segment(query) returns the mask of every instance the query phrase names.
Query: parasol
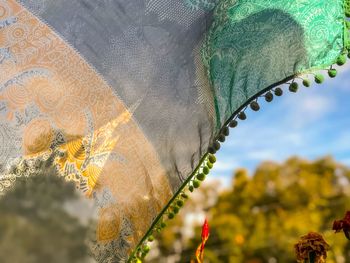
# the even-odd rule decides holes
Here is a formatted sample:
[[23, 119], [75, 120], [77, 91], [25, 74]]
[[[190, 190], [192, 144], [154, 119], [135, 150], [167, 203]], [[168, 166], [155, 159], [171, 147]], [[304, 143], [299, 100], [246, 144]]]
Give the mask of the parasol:
[[327, 74], [331, 79], [338, 73], [333, 65], [344, 65], [350, 44], [348, 33], [350, 10], [350, 0], [109, 0], [0, 0], [0, 192], [3, 200], [16, 189], [16, 184], [24, 178], [29, 181], [41, 174], [63, 178], [67, 185], [74, 184], [80, 200], [69, 213], [86, 222], [89, 232], [86, 243], [90, 254], [98, 262], [135, 262], [143, 259], [149, 250], [147, 242], [176, 215], [188, 196], [206, 177], [216, 160], [214, 155], [229, 134], [229, 127], [233, 128], [246, 117], [244, 111], [248, 106], [257, 112], [260, 98], [270, 102], [286, 90], [296, 92], [301, 85], [310, 86], [312, 81], [321, 84]]

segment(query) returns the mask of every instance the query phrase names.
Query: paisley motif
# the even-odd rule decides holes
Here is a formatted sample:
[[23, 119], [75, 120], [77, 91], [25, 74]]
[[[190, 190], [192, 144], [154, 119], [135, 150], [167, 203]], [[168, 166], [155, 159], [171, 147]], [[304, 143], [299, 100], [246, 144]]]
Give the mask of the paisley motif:
[[187, 7], [192, 10], [198, 10], [202, 9], [208, 11], [209, 11], [215, 8], [215, 5], [220, 1], [218, 0], [184, 0]]
[[[143, 189], [145, 180], [151, 180], [147, 187], [150, 197], [158, 200], [159, 205], [143, 214], [144, 220], [151, 222], [170, 198], [172, 194], [166, 174], [153, 147], [138, 126], [133, 117], [137, 105], [128, 109], [107, 83], [83, 57], [48, 26], [13, 0], [6, 1], [0, 0], [0, 103], [1, 107], [0, 124], [0, 164], [6, 168], [0, 173], [0, 195], [5, 194], [16, 182], [16, 178], [21, 176], [30, 178], [36, 171], [36, 162], [51, 159], [57, 168], [57, 174], [76, 184], [77, 188], [93, 201], [96, 196], [107, 188], [114, 187], [110, 201], [100, 208], [95, 242], [101, 242], [115, 251], [121, 248], [120, 254], [124, 255], [137, 245], [138, 240], [130, 238], [141, 222], [125, 213], [121, 213], [119, 195], [125, 184], [115, 184], [105, 180], [120, 177], [119, 169], [123, 168], [131, 176], [135, 189]], [[132, 192], [123, 191], [124, 195], [123, 206], [131, 202], [135, 210], [144, 208], [143, 200], [133, 200]], [[143, 227], [143, 232], [138, 232], [137, 236], [141, 236], [147, 230]], [[123, 242], [125, 248], [118, 247]], [[141, 169], [133, 169], [134, 165]], [[140, 152], [146, 153], [141, 157]], [[126, 224], [130, 230], [126, 231]]]
[[24, 131], [23, 139], [23, 143], [25, 152], [25, 155], [37, 154], [49, 150], [54, 137], [54, 132], [52, 127], [50, 123], [47, 119], [35, 119], [30, 122], [26, 127]]
[[203, 44], [202, 51], [203, 62], [206, 66], [214, 95], [217, 118], [217, 127], [221, 127], [228, 118], [247, 100], [252, 97], [260, 91], [296, 74], [306, 73], [314, 69], [319, 69], [334, 64], [339, 55], [343, 52], [344, 44], [344, 22], [343, 0], [334, 0], [330, 9], [328, 1], [311, 0], [306, 2], [300, 1], [286, 0], [221, 0], [215, 8], [214, 13], [214, 20]]
[[97, 228], [97, 240], [101, 242], [110, 242], [117, 238], [120, 232], [121, 224], [121, 220], [120, 213], [118, 208], [114, 206], [110, 206], [112, 207], [101, 208], [99, 212], [99, 220]]

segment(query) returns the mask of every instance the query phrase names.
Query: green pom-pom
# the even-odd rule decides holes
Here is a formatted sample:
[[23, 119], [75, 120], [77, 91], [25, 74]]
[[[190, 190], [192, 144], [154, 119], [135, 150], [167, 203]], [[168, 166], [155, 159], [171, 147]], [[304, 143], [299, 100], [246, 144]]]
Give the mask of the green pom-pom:
[[298, 91], [298, 83], [294, 82], [289, 86], [289, 91], [295, 93]]
[[240, 112], [238, 115], [238, 118], [241, 120], [246, 120], [247, 118], [246, 114], [244, 112]]
[[346, 10], [345, 13], [346, 17], [350, 18], [350, 10]]
[[205, 178], [205, 174], [203, 173], [199, 173], [196, 178], [201, 181], [203, 181]]
[[271, 92], [267, 92], [265, 95], [265, 98], [266, 102], [272, 102], [273, 98], [273, 94]]
[[278, 97], [283, 95], [283, 90], [280, 88], [276, 88], [274, 92], [275, 95], [278, 96]]
[[324, 76], [321, 74], [316, 74], [315, 77], [315, 82], [318, 84], [320, 84], [324, 82]]
[[174, 214], [178, 214], [178, 213], [180, 209], [178, 206], [174, 206], [172, 210], [174, 213]]
[[161, 222], [161, 226], [160, 224], [161, 228], [165, 228], [166, 227], [166, 223], [165, 222]]
[[303, 85], [303, 86], [308, 87], [312, 86], [311, 85], [311, 83], [309, 79], [303, 79], [303, 83], [302, 81]]
[[199, 182], [196, 178], [193, 182], [193, 186], [194, 188], [198, 188], [200, 185], [200, 180]]
[[144, 246], [142, 250], [144, 251], [142, 252], [147, 254], [150, 250], [150, 247], [148, 246]]
[[236, 120], [232, 120], [229, 125], [232, 129], [233, 128], [237, 127], [238, 123]]
[[344, 54], [342, 55], [341, 55], [338, 57], [336, 62], [338, 66], [341, 66], [345, 64], [346, 62], [346, 55]]
[[255, 101], [254, 101], [250, 103], [250, 106], [253, 111], [259, 111], [260, 109], [260, 108], [259, 104]]
[[209, 167], [205, 166], [203, 168], [203, 172], [205, 175], [209, 174], [210, 170]]
[[217, 141], [216, 140], [213, 144], [213, 148], [217, 151], [219, 150], [221, 146], [219, 142]]
[[219, 142], [224, 142], [226, 138], [223, 134], [220, 134], [220, 136], [219, 134], [217, 138]]
[[153, 242], [154, 240], [154, 236], [152, 235], [151, 234], [148, 238], [149, 243], [150, 242]]
[[229, 128], [227, 127], [223, 127], [221, 133], [222, 134], [225, 136], [228, 136], [229, 134]]
[[175, 215], [173, 212], [169, 212], [168, 214], [168, 218], [171, 219], [172, 219], [176, 216]]
[[184, 201], [182, 200], [177, 200], [177, 204], [180, 208], [181, 207], [184, 205]]
[[187, 199], [188, 199], [188, 195], [184, 193], [181, 194], [182, 198]]
[[214, 164], [216, 162], [216, 158], [215, 155], [210, 154], [208, 157], [208, 160], [212, 163]]
[[216, 153], [216, 149], [215, 151], [214, 147], [210, 146], [208, 149], [208, 152], [211, 154], [215, 154]]
[[193, 185], [189, 186], [189, 191], [192, 192], [194, 191], [194, 187], [192, 186]]
[[213, 164], [212, 163], [208, 161], [206, 164], [210, 170], [211, 169], [213, 168]]
[[335, 69], [330, 69], [328, 72], [329, 77], [334, 78], [337, 76], [337, 70]]
[[346, 24], [347, 29], [350, 29], [350, 20], [349, 22], [347, 19]]

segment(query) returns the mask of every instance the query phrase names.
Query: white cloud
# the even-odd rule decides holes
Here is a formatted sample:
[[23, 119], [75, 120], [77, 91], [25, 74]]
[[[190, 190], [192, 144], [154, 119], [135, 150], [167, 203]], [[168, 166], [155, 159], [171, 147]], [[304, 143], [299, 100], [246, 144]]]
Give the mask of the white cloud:
[[300, 92], [300, 95], [296, 97], [290, 96], [285, 102], [285, 107], [288, 108], [288, 113], [287, 117], [292, 127], [300, 129], [324, 117], [335, 109], [335, 97], [326, 95], [317, 92], [317, 90], [315, 91]]
[[225, 161], [222, 157], [222, 161], [221, 159], [216, 162], [214, 168], [216, 172], [231, 171], [232, 171], [234, 167], [238, 167], [239, 166], [238, 163], [227, 159]]

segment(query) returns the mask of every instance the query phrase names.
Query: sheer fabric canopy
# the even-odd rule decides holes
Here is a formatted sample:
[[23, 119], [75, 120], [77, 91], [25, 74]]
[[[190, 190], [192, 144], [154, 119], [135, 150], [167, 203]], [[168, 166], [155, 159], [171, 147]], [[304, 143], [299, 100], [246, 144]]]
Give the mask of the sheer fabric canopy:
[[[33, 192], [37, 184], [46, 177], [51, 176], [63, 179], [63, 183], [57, 183], [58, 188], [74, 186], [74, 197], [66, 199], [59, 194], [55, 195], [64, 212], [77, 219], [87, 230], [84, 243], [88, 248], [86, 253], [99, 262], [122, 262], [136, 259], [138, 247], [142, 247], [144, 239], [162, 222], [174, 200], [178, 203], [187, 186], [193, 187], [193, 175], [206, 172], [206, 168], [213, 163], [212, 154], [219, 148], [218, 135], [228, 135], [227, 127], [245, 107], [259, 96], [285, 82], [295, 83], [295, 78], [304, 74], [316, 73], [316, 82], [323, 79], [317, 72], [343, 61], [349, 47], [345, 16], [350, 4], [343, 0], [155, 0], [0, 0], [0, 184], [1, 202], [5, 202], [8, 195], [16, 193], [16, 188]], [[31, 187], [27, 181], [37, 182]]]

